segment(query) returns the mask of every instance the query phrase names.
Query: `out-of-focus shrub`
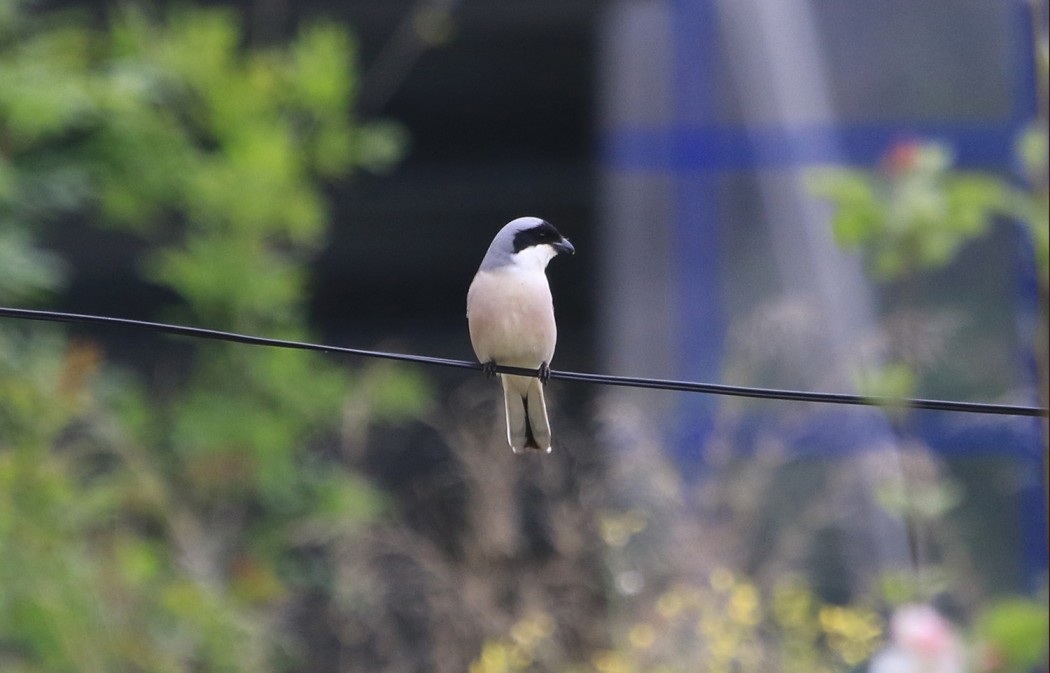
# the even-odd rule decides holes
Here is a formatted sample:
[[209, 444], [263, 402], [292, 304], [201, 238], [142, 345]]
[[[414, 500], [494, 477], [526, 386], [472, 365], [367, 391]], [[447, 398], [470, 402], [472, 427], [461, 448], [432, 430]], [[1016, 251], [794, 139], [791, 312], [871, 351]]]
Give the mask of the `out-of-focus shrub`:
[[[315, 354], [198, 342], [179, 354], [173, 376], [146, 376], [112, 365], [99, 345], [69, 339], [56, 327], [5, 322], [0, 328], [0, 670], [20, 672], [200, 671], [283, 670], [305, 650], [292, 616], [314, 595], [336, 592], [333, 559], [352, 555], [358, 530], [382, 510], [383, 499], [343, 458], [342, 447], [372, 415], [374, 396], [387, 417], [411, 414], [427, 402], [422, 382], [388, 366], [349, 373]], [[358, 167], [380, 168], [396, 158], [401, 142], [396, 128], [358, 123], [351, 117], [356, 85], [353, 41], [343, 28], [321, 22], [305, 26], [286, 47], [245, 49], [237, 14], [180, 7], [159, 18], [132, 6], [113, 9], [104, 25], [73, 12], [30, 11], [23, 2], [1, 2], [0, 7], [0, 302], [41, 301], [63, 284], [63, 261], [39, 245], [40, 231], [107, 226], [138, 238], [141, 274], [179, 298], [172, 315], [207, 326], [304, 339], [306, 264], [324, 240], [327, 218], [321, 183]]]

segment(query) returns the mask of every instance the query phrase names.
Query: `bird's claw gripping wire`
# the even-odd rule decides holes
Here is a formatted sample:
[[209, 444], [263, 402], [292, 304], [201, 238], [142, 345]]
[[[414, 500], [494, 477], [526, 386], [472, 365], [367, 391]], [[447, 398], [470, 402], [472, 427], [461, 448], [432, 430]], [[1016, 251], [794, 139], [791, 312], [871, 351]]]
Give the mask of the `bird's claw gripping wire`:
[[497, 374], [496, 369], [496, 365], [495, 361], [489, 361], [482, 364], [482, 371], [487, 378], [494, 378]]
[[543, 384], [547, 384], [551, 376], [551, 370], [549, 364], [546, 362], [542, 362], [537, 371], [538, 377]]

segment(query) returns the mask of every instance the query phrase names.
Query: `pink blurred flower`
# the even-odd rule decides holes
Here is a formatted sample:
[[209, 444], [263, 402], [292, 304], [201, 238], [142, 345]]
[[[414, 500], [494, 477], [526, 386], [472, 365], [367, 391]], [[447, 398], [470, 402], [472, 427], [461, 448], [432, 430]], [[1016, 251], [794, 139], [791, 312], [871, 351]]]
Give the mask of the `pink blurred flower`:
[[874, 657], [869, 668], [869, 673], [966, 673], [966, 664], [962, 644], [949, 623], [933, 607], [926, 605], [906, 605], [896, 609], [891, 622], [891, 643]]

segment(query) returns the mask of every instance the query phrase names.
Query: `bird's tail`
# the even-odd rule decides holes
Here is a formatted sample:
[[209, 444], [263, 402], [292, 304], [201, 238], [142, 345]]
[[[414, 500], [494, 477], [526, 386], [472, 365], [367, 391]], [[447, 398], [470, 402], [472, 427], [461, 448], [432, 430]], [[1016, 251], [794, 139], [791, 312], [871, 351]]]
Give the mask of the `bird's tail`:
[[505, 399], [508, 441], [516, 454], [527, 448], [550, 453], [551, 447], [551, 432], [546, 409], [542, 383], [538, 378], [502, 375]]

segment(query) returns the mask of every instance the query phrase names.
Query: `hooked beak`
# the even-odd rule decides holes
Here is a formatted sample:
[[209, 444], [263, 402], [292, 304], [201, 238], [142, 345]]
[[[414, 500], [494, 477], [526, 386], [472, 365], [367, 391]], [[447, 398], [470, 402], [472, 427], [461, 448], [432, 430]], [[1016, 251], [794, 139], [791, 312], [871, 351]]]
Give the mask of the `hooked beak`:
[[568, 240], [563, 238], [559, 241], [551, 245], [559, 253], [566, 253], [572, 255], [576, 252], [573, 246]]

